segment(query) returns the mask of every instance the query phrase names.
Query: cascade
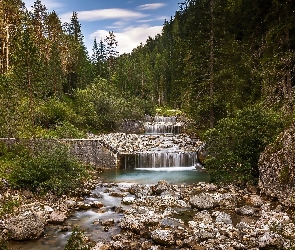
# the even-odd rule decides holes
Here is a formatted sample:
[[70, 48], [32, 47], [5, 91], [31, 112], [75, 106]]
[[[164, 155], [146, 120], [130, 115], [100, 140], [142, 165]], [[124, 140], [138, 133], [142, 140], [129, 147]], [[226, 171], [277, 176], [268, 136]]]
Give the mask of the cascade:
[[183, 122], [178, 122], [175, 116], [170, 117], [158, 116], [153, 117], [155, 118], [147, 117], [146, 121], [144, 125], [146, 135], [159, 135], [159, 141], [154, 143], [154, 147], [147, 150], [136, 153], [134, 161], [134, 165], [136, 169], [157, 168], [194, 168], [198, 165], [196, 147], [192, 146], [191, 147], [192, 141], [189, 137], [185, 136], [177, 136], [182, 132]]
[[145, 134], [178, 134], [182, 133], [183, 122], [177, 122], [177, 118], [174, 116], [170, 117], [158, 116], [153, 117], [155, 118], [147, 117], [146, 116], [146, 121], [144, 124]]
[[189, 167], [195, 167], [197, 164], [197, 153], [195, 152], [175, 152], [159, 151], [155, 152], [152, 151], [148, 152], [144, 152], [138, 153], [136, 163], [135, 161], [136, 167], [137, 168], [169, 168], [184, 167], [188, 168]]

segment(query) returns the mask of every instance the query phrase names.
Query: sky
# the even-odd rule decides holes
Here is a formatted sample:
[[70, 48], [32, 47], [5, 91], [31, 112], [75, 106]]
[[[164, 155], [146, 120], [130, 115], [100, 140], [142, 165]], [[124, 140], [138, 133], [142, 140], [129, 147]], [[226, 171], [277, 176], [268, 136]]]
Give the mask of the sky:
[[[152, 37], [161, 33], [164, 21], [173, 17], [179, 6], [179, 0], [40, 0], [47, 8], [48, 12], [55, 10], [62, 22], [70, 22], [73, 11], [78, 12], [78, 19], [81, 24], [82, 32], [84, 36], [84, 41], [90, 56], [92, 52], [94, 37], [99, 42], [100, 39], [104, 40], [110, 31], [114, 31], [118, 45], [117, 49], [120, 54], [129, 53], [142, 42], [144, 44], [149, 36]], [[23, 0], [29, 10], [35, 0]]]

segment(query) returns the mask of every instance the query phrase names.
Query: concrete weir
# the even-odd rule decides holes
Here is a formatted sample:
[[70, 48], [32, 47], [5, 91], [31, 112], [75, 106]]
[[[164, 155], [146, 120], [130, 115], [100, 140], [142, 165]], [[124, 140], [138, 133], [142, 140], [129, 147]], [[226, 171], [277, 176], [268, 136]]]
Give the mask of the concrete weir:
[[66, 144], [68, 146], [70, 153], [80, 161], [87, 164], [97, 167], [109, 169], [118, 167], [118, 154], [114, 152], [108, 148], [98, 139], [60, 139], [59, 141]]

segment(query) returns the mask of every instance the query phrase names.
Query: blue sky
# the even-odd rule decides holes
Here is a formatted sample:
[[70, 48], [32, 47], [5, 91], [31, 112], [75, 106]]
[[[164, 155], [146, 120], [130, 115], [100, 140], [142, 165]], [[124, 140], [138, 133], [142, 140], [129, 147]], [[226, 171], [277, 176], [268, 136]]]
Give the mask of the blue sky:
[[[55, 10], [60, 18], [62, 22], [69, 22], [73, 11], [78, 12], [78, 18], [82, 26], [82, 31], [84, 36], [85, 44], [90, 54], [92, 53], [93, 41], [95, 37], [99, 40], [105, 38], [109, 31], [113, 31], [118, 42], [118, 50], [120, 54], [131, 52], [133, 48], [137, 47], [141, 42], [144, 43], [149, 36], [153, 37], [157, 34], [161, 33], [162, 27], [165, 19], [169, 20], [171, 16], [173, 17], [178, 7], [179, 0], [106, 0], [40, 0], [46, 6], [49, 11]], [[34, 0], [24, 0], [25, 4], [28, 9], [33, 5]]]

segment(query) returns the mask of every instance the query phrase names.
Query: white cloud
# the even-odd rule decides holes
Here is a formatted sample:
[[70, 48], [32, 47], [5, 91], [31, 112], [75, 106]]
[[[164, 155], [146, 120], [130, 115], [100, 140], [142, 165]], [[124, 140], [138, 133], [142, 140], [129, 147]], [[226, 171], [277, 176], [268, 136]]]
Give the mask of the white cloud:
[[141, 10], [152, 10], [161, 8], [167, 5], [168, 4], [162, 3], [154, 3], [150, 4], [146, 4], [138, 6], [138, 9]]
[[[41, 4], [45, 5], [48, 11], [56, 10], [61, 8], [62, 6], [63, 8], [63, 4], [59, 2], [50, 0], [41, 0]], [[23, 0], [23, 1], [25, 4], [28, 10], [31, 10], [31, 6], [33, 6], [35, 1], [36, 0]]]
[[[145, 25], [146, 26], [133, 27], [129, 27], [125, 29], [121, 32], [114, 32], [116, 39], [118, 42], [118, 48], [117, 48], [120, 54], [126, 53], [130, 53], [131, 51], [142, 43], [144, 44], [149, 36], [153, 37], [156, 35], [161, 33], [163, 26], [154, 26], [150, 27]], [[98, 40], [103, 39], [108, 35], [108, 31], [106, 30], [98, 30], [96, 31], [90, 35], [90, 39], [94, 39], [95, 36]]]
[[115, 22], [111, 25], [110, 25], [105, 28], [112, 29], [121, 29], [125, 27], [126, 27], [126, 24], [127, 26], [129, 22], [127, 21], [128, 22], [124, 21], [118, 21], [116, 22]]
[[[81, 21], [94, 21], [98, 20], [115, 19], [137, 19], [142, 18], [147, 16], [147, 15], [140, 12], [137, 12], [129, 10], [117, 8], [113, 8], [111, 9], [103, 9], [84, 11], [78, 11], [78, 19]], [[72, 12], [68, 12], [70, 13], [65, 13], [60, 15], [61, 20], [64, 21], [69, 21], [72, 15]]]
[[144, 19], [138, 20], [135, 22], [144, 23], [156, 21], [163, 21], [163, 24], [165, 20], [170, 20], [170, 17], [166, 16], [160, 16], [155, 18], [149, 19]]

